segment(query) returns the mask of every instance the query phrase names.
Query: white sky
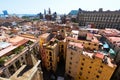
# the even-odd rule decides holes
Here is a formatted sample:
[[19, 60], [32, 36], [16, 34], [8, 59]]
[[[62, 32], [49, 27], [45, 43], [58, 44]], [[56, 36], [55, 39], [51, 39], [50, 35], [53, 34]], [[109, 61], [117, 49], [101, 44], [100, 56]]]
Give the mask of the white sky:
[[103, 8], [103, 10], [119, 10], [120, 8], [120, 0], [0, 0], [0, 12], [1, 14], [3, 10], [8, 10], [8, 13], [25, 14], [23, 13], [30, 14], [36, 14], [40, 12], [42, 12], [43, 13], [45, 8], [47, 11], [49, 7], [50, 8], [51, 8], [52, 13], [56, 11], [58, 13], [62, 14], [66, 13], [66, 14], [70, 12], [72, 10], [78, 10], [80, 8], [84, 10], [98, 10], [99, 8]]

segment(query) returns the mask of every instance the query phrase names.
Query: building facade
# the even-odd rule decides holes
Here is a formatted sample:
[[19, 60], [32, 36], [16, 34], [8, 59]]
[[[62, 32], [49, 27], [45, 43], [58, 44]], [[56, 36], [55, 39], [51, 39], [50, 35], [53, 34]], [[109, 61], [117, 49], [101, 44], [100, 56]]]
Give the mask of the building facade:
[[[33, 42], [28, 39], [23, 38], [21, 37], [17, 37], [17, 41], [15, 38], [13, 38], [9, 40], [12, 44], [12, 45], [0, 51], [0, 53], [2, 53], [0, 62], [1, 62], [0, 72], [0, 76], [2, 80], [4, 80], [4, 78], [11, 80], [21, 80], [23, 78], [18, 78], [20, 77], [19, 76], [21, 73], [21, 77], [23, 77], [24, 80], [23, 74], [24, 76], [24, 74], [29, 75], [31, 75], [31, 72], [30, 74], [28, 73], [30, 69], [31, 70], [32, 70], [36, 68], [36, 71], [34, 75], [33, 73], [32, 76], [33, 76], [39, 72], [39, 75], [35, 77], [39, 77], [39, 79], [40, 80], [43, 80], [42, 74], [42, 70], [40, 69], [39, 71], [37, 68], [39, 67], [32, 68], [36, 65], [40, 67], [38, 68], [41, 68], [40, 62], [37, 60], [40, 58], [36, 57], [39, 55], [39, 41], [35, 41]], [[31, 77], [29, 76], [28, 76], [24, 79], [34, 80], [38, 80], [38, 79], [28, 79]], [[26, 70], [25, 72], [20, 69]], [[15, 74], [16, 76], [16, 77], [14, 76]], [[38, 65], [37, 63], [38, 61]]]
[[43, 63], [42, 62], [43, 67], [45, 65], [44, 62], [45, 64], [45, 59], [46, 55], [44, 51], [43, 44], [47, 43], [50, 39], [50, 33], [46, 33], [41, 35], [40, 36], [40, 53], [41, 59]]
[[78, 19], [80, 27], [81, 26], [86, 26], [91, 25], [91, 27], [95, 27], [100, 29], [103, 28], [101, 29], [108, 28], [115, 28], [120, 30], [120, 11], [103, 11], [102, 9], [98, 11], [85, 11], [80, 9], [78, 15]]
[[50, 41], [50, 42], [43, 44], [43, 46], [45, 54], [45, 62], [44, 63], [47, 70], [50, 71], [50, 70], [55, 72], [57, 68], [57, 63], [59, 59], [59, 48], [58, 41], [54, 38], [53, 37]]
[[[104, 54], [91, 52], [85, 51], [83, 49], [83, 45], [81, 43], [69, 42], [67, 49], [66, 65], [66, 74], [70, 76], [72, 78], [69, 80], [110, 80], [111, 77], [116, 68], [116, 65], [112, 64], [112, 63], [109, 57], [102, 55]], [[107, 59], [107, 64], [105, 60], [105, 59]]]

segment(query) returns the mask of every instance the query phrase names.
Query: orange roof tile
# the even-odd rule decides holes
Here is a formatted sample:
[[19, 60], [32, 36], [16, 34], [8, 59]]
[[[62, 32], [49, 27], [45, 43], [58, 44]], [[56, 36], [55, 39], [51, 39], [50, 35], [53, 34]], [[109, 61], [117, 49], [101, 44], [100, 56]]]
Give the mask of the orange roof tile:
[[24, 39], [23, 37], [17, 36], [12, 38], [11, 39], [10, 37], [9, 42], [14, 43], [16, 43]]

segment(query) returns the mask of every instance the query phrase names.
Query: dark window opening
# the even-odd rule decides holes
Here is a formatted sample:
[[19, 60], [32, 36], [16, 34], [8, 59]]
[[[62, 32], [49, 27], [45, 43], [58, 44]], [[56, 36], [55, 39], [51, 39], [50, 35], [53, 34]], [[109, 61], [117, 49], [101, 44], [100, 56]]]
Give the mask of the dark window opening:
[[23, 62], [23, 66], [25, 63], [26, 62]]
[[69, 68], [70, 69], [71, 69], [70, 65]]
[[72, 55], [73, 55], [72, 51], [71, 54]]
[[97, 44], [94, 44], [94, 46], [97, 46]]
[[21, 66], [20, 61], [19, 60], [15, 62], [15, 64], [18, 70]]
[[83, 61], [85, 61], [85, 58], [83, 58]]
[[71, 71], [67, 71], [70, 73], [71, 73]]
[[93, 61], [90, 62], [93, 63]]
[[21, 60], [23, 60], [23, 57], [21, 57]]
[[82, 63], [80, 64], [84, 66], [84, 63]]
[[68, 63], [71, 65], [72, 63], [73, 62]]
[[50, 63], [50, 66], [52, 66], [52, 63]]
[[64, 48], [63, 44], [62, 46], [61, 44], [61, 48]]
[[90, 73], [90, 71], [87, 72]]
[[88, 68], [93, 68], [91, 66]]
[[98, 73], [102, 73], [102, 71], [100, 70], [98, 70]]
[[96, 78], [99, 78], [99, 75], [96, 75]]
[[15, 70], [13, 65], [12, 64], [9, 68], [8, 67], [9, 71], [11, 74], [12, 76], [15, 72]]
[[82, 73], [82, 72], [80, 72], [79, 74], [81, 77]]
[[83, 70], [82, 66], [80, 69]]
[[53, 62], [52, 61], [52, 57], [50, 57], [49, 61]]
[[103, 68], [102, 64], [100, 67]]
[[53, 53], [49, 52], [49, 55], [52, 56], [52, 54]]
[[61, 49], [61, 53], [64, 53], [64, 51], [65, 50]]
[[85, 78], [88, 79], [88, 77]]

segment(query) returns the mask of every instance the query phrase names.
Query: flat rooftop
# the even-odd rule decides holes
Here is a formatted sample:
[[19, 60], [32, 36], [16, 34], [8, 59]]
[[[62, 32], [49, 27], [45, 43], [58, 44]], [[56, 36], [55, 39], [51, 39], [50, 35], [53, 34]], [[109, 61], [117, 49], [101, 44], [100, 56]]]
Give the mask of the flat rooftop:
[[[104, 61], [105, 57], [105, 54], [103, 53], [98, 52], [94, 53], [96, 52], [91, 52], [83, 51], [83, 55], [87, 56], [92, 59], [94, 58], [98, 58], [101, 59], [101, 62]], [[106, 56], [106, 58], [107, 64], [105, 65], [109, 65], [108, 66], [113, 68], [117, 66], [116, 65], [112, 63], [112, 59], [111, 58]]]
[[19, 38], [17, 39], [21, 39], [16, 41], [14, 41], [14, 40], [12, 41], [16, 43], [11, 43], [13, 44], [9, 46], [4, 49], [3, 48], [0, 52], [0, 57], [4, 56], [5, 55], [16, 48], [24, 44], [29, 41], [29, 40], [22, 38], [23, 39]]
[[108, 37], [109, 40], [113, 42], [118, 43], [116, 42], [120, 43], [120, 37]]
[[40, 37], [45, 38], [47, 38], [50, 34], [51, 33], [46, 33], [41, 35], [40, 36]]
[[9, 38], [9, 42], [14, 43], [16, 43], [24, 39], [24, 37], [16, 36], [17, 37]]
[[71, 45], [75, 46], [79, 48], [83, 48], [83, 45], [81, 43], [69, 42], [69, 45]]

